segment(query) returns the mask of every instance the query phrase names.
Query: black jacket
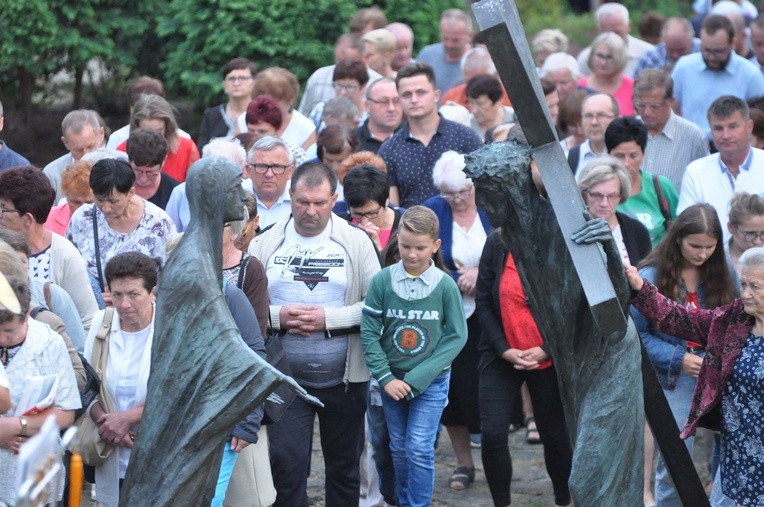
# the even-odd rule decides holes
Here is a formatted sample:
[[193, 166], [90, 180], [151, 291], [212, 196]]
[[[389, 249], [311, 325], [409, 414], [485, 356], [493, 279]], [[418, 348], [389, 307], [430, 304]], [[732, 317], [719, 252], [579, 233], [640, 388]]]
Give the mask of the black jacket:
[[629, 257], [630, 264], [635, 266], [651, 252], [652, 245], [649, 233], [644, 225], [640, 222], [620, 212], [616, 212], [616, 216], [618, 220], [626, 249]]

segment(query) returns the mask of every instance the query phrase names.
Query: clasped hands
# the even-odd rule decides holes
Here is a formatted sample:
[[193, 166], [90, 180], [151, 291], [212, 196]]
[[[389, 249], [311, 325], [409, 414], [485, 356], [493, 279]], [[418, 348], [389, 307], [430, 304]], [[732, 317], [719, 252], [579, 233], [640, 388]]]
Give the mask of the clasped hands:
[[312, 333], [318, 331], [326, 330], [326, 318], [324, 308], [320, 306], [312, 305], [304, 305], [290, 304], [281, 306], [279, 313], [279, 317], [280, 327], [293, 334], [308, 336]]

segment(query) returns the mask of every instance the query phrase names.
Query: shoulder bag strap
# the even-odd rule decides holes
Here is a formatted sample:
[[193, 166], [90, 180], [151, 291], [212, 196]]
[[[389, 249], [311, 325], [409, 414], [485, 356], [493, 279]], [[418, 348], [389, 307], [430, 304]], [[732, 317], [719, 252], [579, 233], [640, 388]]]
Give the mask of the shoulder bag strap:
[[94, 341], [93, 348], [93, 365], [101, 380], [100, 399], [101, 405], [105, 412], [112, 412], [113, 408], [110, 397], [105, 387], [105, 376], [108, 354], [109, 337], [113, 318], [115, 310], [112, 306], [105, 309], [103, 321]]
[[97, 207], [93, 203], [92, 214], [93, 232], [94, 238], [95, 254], [95, 258], [98, 276], [98, 282], [101, 292], [105, 292], [103, 282], [103, 276], [101, 263], [100, 250], [98, 231], [97, 220]]
[[245, 256], [242, 260], [240, 264], [240, 269], [238, 275], [237, 282], [236, 286], [240, 289], [242, 289], [247, 265], [251, 256]]
[[663, 193], [660, 183], [658, 175], [653, 175], [653, 182], [657, 196], [660, 210], [667, 224], [671, 222], [671, 218], [668, 203]]

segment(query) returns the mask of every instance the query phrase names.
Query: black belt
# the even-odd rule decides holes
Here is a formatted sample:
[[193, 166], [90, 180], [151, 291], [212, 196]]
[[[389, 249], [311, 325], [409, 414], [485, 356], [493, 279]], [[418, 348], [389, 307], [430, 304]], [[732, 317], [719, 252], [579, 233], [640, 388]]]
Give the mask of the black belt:
[[692, 354], [697, 355], [702, 352], [706, 352], [704, 347], [687, 347], [685, 352]]

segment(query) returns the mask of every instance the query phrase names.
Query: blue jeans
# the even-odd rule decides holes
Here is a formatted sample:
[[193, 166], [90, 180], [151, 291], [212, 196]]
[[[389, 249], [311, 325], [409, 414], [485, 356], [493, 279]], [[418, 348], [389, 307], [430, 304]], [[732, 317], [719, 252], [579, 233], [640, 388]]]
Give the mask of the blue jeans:
[[223, 452], [223, 456], [220, 468], [218, 479], [215, 490], [215, 495], [212, 500], [211, 507], [222, 507], [237, 457], [239, 454], [231, 450], [231, 443], [229, 441], [224, 444]]
[[410, 400], [394, 401], [383, 389], [382, 394], [383, 408], [390, 438], [390, 446], [394, 464], [398, 505], [402, 507], [426, 507], [430, 505], [434, 487], [435, 474], [434, 457], [434, 446], [440, 419], [447, 400], [449, 386], [450, 372], [439, 374], [420, 395]]
[[[697, 379], [682, 371], [673, 390], [663, 390], [680, 432], [687, 420], [694, 390]], [[659, 457], [656, 469], [655, 488], [656, 507], [683, 507], [675, 487], [661, 455]], [[694, 437], [690, 437], [684, 440], [688, 451], [692, 455]]]

